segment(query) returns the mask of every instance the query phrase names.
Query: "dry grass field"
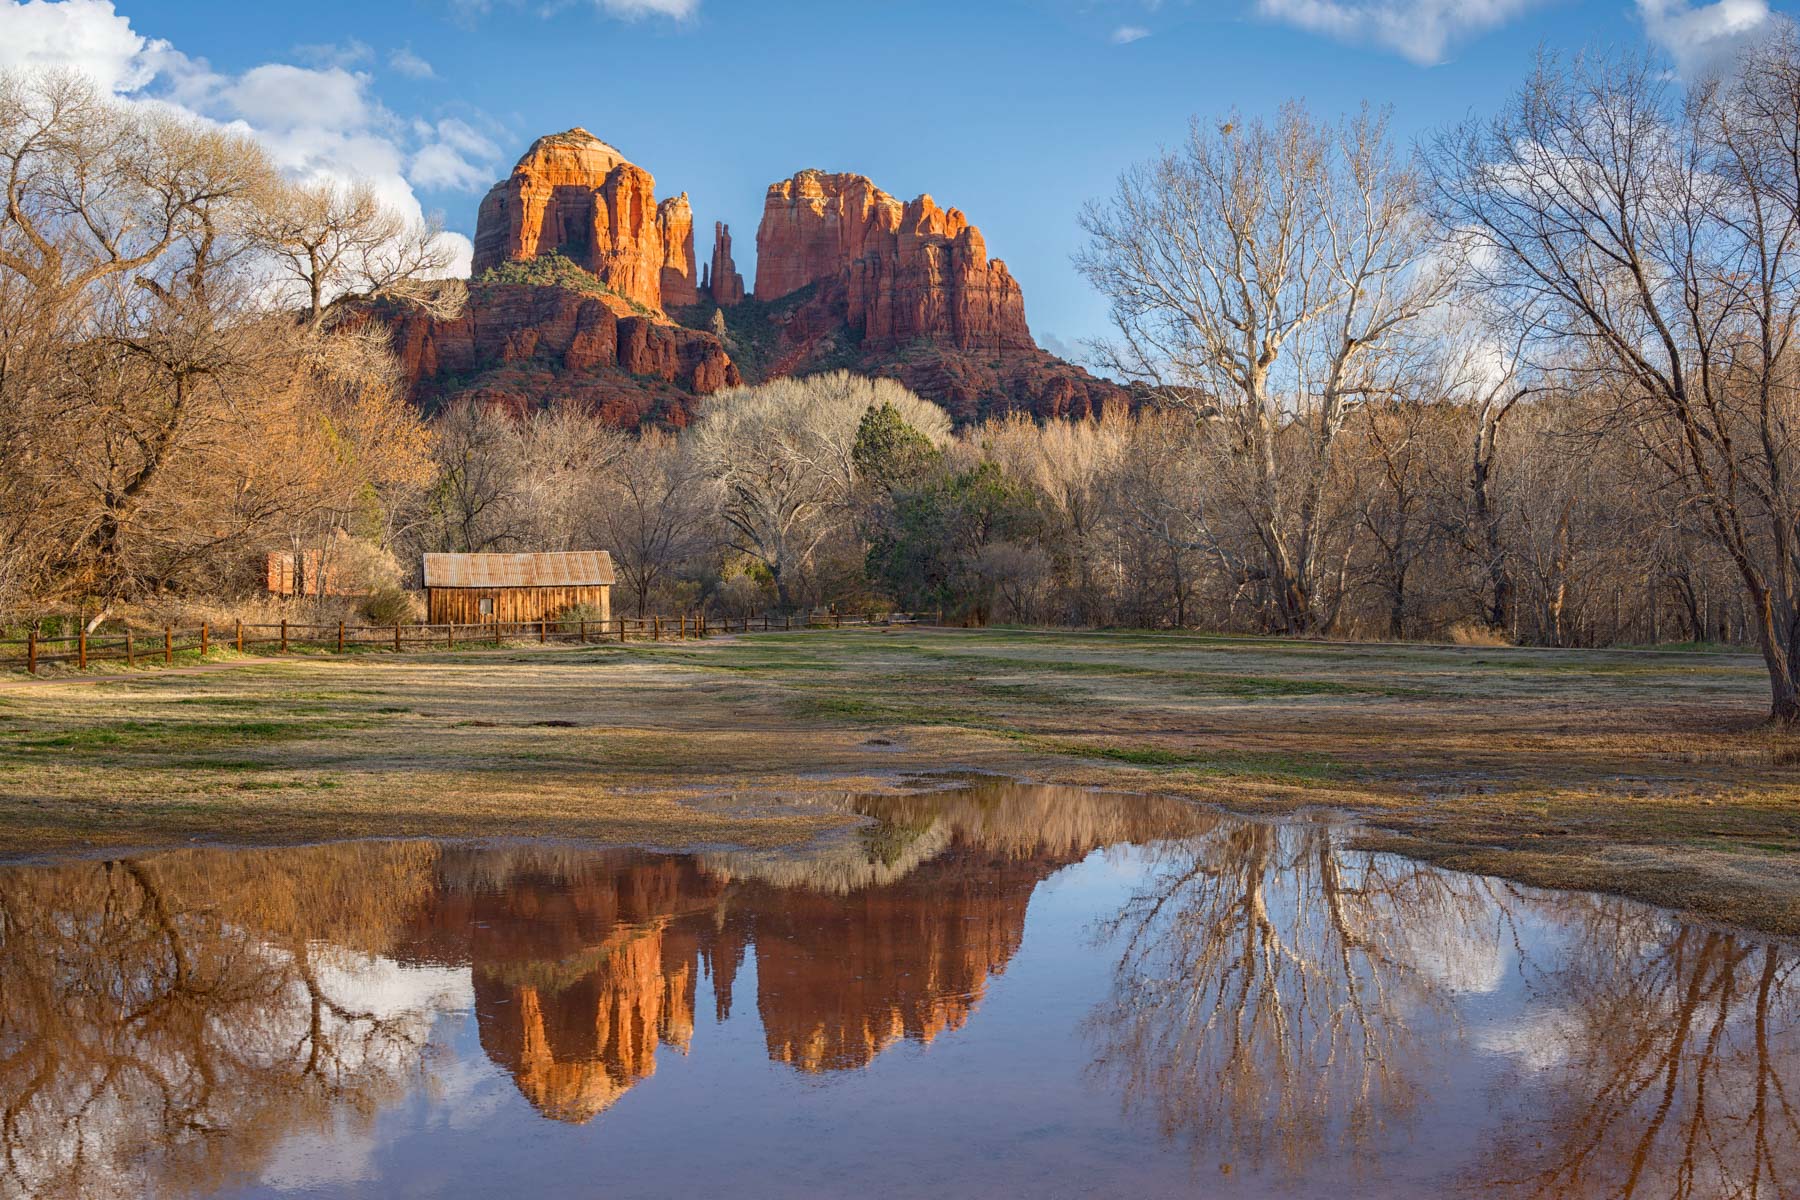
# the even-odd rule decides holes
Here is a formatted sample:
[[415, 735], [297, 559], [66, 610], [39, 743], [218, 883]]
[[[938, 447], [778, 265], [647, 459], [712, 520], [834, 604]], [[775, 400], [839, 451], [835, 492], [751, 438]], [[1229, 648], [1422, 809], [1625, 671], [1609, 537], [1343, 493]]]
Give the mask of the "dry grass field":
[[1759, 726], [1767, 695], [1758, 660], [1742, 655], [1317, 644], [1163, 634], [897, 629], [747, 635], [702, 642], [256, 660], [201, 674], [145, 672], [117, 682], [0, 682], [0, 849], [13, 857], [204, 841], [268, 843], [369, 836], [550, 837], [666, 846], [791, 844], [843, 826], [835, 796], [902, 785], [908, 772], [967, 770], [1180, 796], [1250, 812], [1335, 808], [1359, 820], [1365, 843], [1537, 884], [1605, 889], [1773, 932], [1800, 932], [1800, 741]]

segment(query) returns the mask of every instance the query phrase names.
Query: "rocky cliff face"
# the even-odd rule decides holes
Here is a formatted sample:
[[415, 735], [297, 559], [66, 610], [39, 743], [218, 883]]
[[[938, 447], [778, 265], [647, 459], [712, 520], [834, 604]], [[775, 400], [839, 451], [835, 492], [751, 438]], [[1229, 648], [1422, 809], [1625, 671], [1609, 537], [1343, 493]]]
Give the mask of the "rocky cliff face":
[[686, 192], [676, 198], [663, 201], [658, 209], [658, 230], [664, 250], [664, 262], [661, 275], [661, 299], [663, 307], [686, 307], [698, 302], [698, 280], [694, 247], [693, 216]]
[[926, 194], [903, 204], [861, 175], [824, 173], [808, 170], [770, 186], [758, 235], [757, 298], [773, 302], [815, 283], [844, 307], [846, 320], [867, 350], [890, 348], [924, 337], [964, 350], [998, 352], [1036, 348], [1026, 325], [1022, 293], [1001, 260], [987, 258], [985, 239], [958, 209], [942, 209]]
[[618, 313], [608, 297], [555, 286], [507, 285], [472, 286], [463, 315], [449, 320], [433, 319], [411, 309], [382, 313], [416, 402], [430, 411], [456, 399], [472, 398], [527, 410], [545, 403], [576, 403], [589, 407], [614, 424], [630, 428], [650, 419], [679, 427], [687, 424], [698, 398], [742, 382], [738, 370], [718, 338], [645, 313]]
[[775, 338], [741, 339], [774, 347], [753, 363], [747, 353], [739, 366], [751, 379], [840, 367], [894, 378], [948, 409], [959, 425], [1006, 412], [1026, 412], [1040, 418], [1086, 418], [1131, 401], [1128, 392], [1038, 348], [1027, 328], [1021, 289], [1000, 260], [988, 258], [984, 237], [958, 209], [942, 209], [927, 195], [902, 203], [862, 176], [808, 170], [769, 186], [759, 233], [755, 312], [727, 316], [727, 341], [735, 328], [756, 317], [776, 331]]
[[507, 179], [496, 184], [483, 200], [478, 213], [473, 269], [475, 275], [506, 262], [528, 260], [555, 251], [596, 275], [606, 286], [627, 299], [652, 309], [663, 309], [665, 283], [672, 288], [671, 303], [694, 303], [695, 291], [691, 212], [685, 196], [657, 204], [654, 176], [584, 129], [577, 128], [536, 140]]

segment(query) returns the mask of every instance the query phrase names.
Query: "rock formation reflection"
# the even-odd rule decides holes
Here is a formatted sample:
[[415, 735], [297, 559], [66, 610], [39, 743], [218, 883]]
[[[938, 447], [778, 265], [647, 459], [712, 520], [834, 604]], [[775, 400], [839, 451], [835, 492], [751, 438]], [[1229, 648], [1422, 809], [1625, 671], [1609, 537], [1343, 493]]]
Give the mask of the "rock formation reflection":
[[[1533, 892], [1388, 856], [1345, 851], [1329, 822], [1255, 823], [1166, 802], [1039, 787], [993, 785], [846, 802], [870, 819], [854, 836], [802, 853], [661, 854], [627, 850], [378, 843], [261, 851], [192, 851], [0, 872], [0, 1196], [134, 1195], [146, 1190], [208, 1192], [258, 1178], [286, 1139], [373, 1119], [433, 1074], [433, 1027], [442, 1015], [473, 1014], [473, 1044], [541, 1116], [563, 1124], [604, 1127], [668, 1055], [707, 1056], [695, 1033], [751, 1003], [768, 1058], [783, 1077], [858, 1071], [903, 1041], [923, 1045], [983, 1022], [977, 1011], [1022, 950], [1039, 885], [1074, 863], [1110, 899], [1092, 912], [1087, 955], [1104, 955], [1106, 985], [1081, 1030], [1042, 1029], [1101, 1104], [1232, 1173], [1338, 1180], [1356, 1169], [1379, 1176], [1405, 1153], [1436, 1155], [1430, 1192], [1527, 1197], [1779, 1197], [1800, 1193], [1800, 981], [1792, 948], [1685, 923], [1620, 900]], [[1443, 1092], [1472, 1078], [1500, 1119], [1456, 1156], [1427, 1145]], [[1505, 1019], [1470, 1020], [1476, 998]]]

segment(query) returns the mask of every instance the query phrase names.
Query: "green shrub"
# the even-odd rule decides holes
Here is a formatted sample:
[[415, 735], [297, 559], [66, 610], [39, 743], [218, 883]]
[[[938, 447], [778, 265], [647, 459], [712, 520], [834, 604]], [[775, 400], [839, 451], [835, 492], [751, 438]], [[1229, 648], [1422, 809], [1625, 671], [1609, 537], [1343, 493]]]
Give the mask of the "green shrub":
[[365, 619], [376, 625], [413, 624], [418, 620], [417, 605], [413, 595], [398, 586], [383, 585], [370, 592], [363, 602], [360, 610]]
[[565, 623], [586, 621], [597, 623], [605, 620], [605, 615], [597, 605], [578, 603], [567, 606], [557, 613], [556, 620], [560, 623]]

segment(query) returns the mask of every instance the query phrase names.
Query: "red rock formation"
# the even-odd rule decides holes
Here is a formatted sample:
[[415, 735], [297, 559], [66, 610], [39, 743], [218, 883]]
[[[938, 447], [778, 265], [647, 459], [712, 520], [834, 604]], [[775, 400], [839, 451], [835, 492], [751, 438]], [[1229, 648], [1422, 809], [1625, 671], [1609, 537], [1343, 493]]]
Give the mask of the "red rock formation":
[[[664, 271], [671, 254], [664, 247], [662, 214], [655, 200], [653, 176], [583, 129], [578, 128], [536, 140], [506, 179], [495, 185], [483, 200], [478, 213], [473, 266], [475, 275], [504, 262], [528, 259], [556, 250], [599, 277], [613, 291], [648, 308], [661, 309]], [[690, 290], [693, 277], [690, 256], [687, 277]], [[685, 221], [691, 238], [691, 212]]]
[[658, 231], [665, 252], [660, 284], [662, 307], [688, 307], [698, 302], [698, 294], [692, 212], [686, 192], [679, 197], [661, 202], [657, 211]]
[[620, 426], [634, 426], [648, 418], [684, 426], [696, 398], [742, 382], [722, 343], [711, 334], [640, 315], [619, 316], [604, 298], [560, 287], [509, 284], [472, 287], [462, 316], [444, 321], [410, 310], [381, 313], [417, 404], [429, 410], [461, 396], [527, 408], [546, 403], [580, 403]]
[[716, 304], [722, 307], [730, 307], [741, 303], [745, 297], [744, 279], [737, 269], [731, 251], [732, 243], [728, 225], [722, 222], [715, 222], [715, 240], [708, 277], [711, 295]]
[[[841, 366], [899, 379], [965, 423], [1006, 412], [1081, 419], [1130, 402], [1129, 392], [1041, 351], [1029, 335], [1019, 286], [959, 210], [939, 208], [928, 195], [903, 204], [862, 176], [805, 171], [769, 187], [760, 228], [756, 294], [748, 298], [733, 258], [730, 229], [718, 222], [704, 283], [696, 284], [692, 209], [685, 194], [657, 205], [652, 176], [584, 129], [539, 138], [481, 204], [475, 243], [474, 272], [556, 251], [599, 278], [612, 295], [591, 297], [578, 286], [475, 287], [464, 318], [435, 322], [385, 309], [377, 314], [391, 327], [416, 400], [428, 408], [462, 396], [523, 408], [573, 402], [624, 426], [650, 420], [685, 426], [699, 397], [738, 383]], [[703, 289], [716, 303], [709, 330], [683, 329], [660, 320], [661, 310], [696, 305]]]
[[1036, 349], [1026, 325], [1021, 289], [1001, 261], [988, 259], [984, 238], [958, 209], [941, 210], [928, 195], [903, 204], [862, 176], [806, 171], [770, 186], [758, 235], [757, 299], [772, 302], [810, 285], [821, 284], [833, 303], [842, 303], [848, 324], [869, 351], [925, 339], [946, 343], [960, 350], [994, 352]]

